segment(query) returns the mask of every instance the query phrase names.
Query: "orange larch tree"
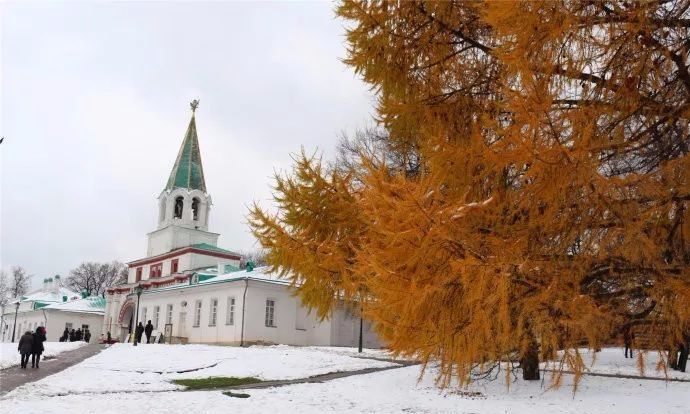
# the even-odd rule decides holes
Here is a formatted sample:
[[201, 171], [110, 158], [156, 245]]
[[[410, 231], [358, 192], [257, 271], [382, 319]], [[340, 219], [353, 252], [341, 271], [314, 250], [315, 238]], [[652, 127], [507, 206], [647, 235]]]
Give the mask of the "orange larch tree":
[[[585, 366], [577, 347], [599, 347], [621, 332], [633, 328], [646, 347], [666, 352], [686, 340], [690, 331], [690, 205], [690, 71], [690, 0], [655, 2], [591, 2], [569, 1], [517, 2], [343, 2], [336, 12], [348, 21], [348, 63], [378, 93], [378, 119], [387, 132], [391, 151], [414, 147], [421, 165], [413, 176], [386, 165], [386, 159], [363, 152], [351, 174], [343, 173], [326, 197], [300, 198], [317, 187], [311, 182], [293, 181], [294, 187], [284, 188], [279, 178], [276, 195], [283, 213], [318, 202], [330, 205], [296, 226], [286, 221], [275, 221], [255, 205], [251, 222], [263, 246], [275, 252], [271, 264], [297, 272], [303, 284], [328, 281], [332, 289], [314, 291], [312, 303], [331, 303], [339, 290], [368, 292], [366, 311], [394, 352], [440, 362], [439, 384], [471, 382], [474, 373], [502, 361], [520, 360], [525, 380], [539, 378], [538, 355], [580, 374]], [[299, 270], [283, 253], [292, 243], [310, 247]], [[297, 170], [315, 169], [322, 180], [333, 181], [333, 172], [320, 171], [320, 164], [303, 157]], [[302, 228], [326, 229], [313, 240]], [[320, 263], [329, 263], [330, 274], [318, 270]]]

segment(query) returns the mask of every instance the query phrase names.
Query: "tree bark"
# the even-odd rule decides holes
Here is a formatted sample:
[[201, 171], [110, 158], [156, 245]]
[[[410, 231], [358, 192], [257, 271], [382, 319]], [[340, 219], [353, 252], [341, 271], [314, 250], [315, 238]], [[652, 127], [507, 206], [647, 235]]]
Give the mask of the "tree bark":
[[668, 354], [669, 368], [674, 369], [672, 370], [677, 370], [678, 368], [677, 361], [678, 363], [678, 353], [674, 346], [674, 348], [669, 349]]
[[522, 358], [521, 363], [523, 374], [523, 380], [540, 380], [539, 361], [539, 346], [537, 342], [531, 337], [530, 345], [526, 353]]
[[682, 372], [686, 372], [687, 363], [689, 355], [689, 349], [690, 345], [689, 343], [685, 343], [681, 348], [679, 354], [679, 358], [677, 364], [677, 369]]

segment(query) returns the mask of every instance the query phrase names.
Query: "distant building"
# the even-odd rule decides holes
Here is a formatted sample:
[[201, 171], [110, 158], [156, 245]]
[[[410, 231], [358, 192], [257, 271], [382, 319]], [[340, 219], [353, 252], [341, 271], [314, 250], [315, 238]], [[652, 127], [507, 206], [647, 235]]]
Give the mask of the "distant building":
[[[34, 332], [39, 325], [47, 328], [47, 341], [58, 341], [65, 328], [86, 331], [97, 334], [101, 333], [105, 308], [105, 300], [102, 296], [88, 297], [72, 291], [62, 286], [60, 275], [53, 278], [45, 278], [41, 289], [27, 294], [10, 302], [4, 311], [0, 325], [2, 342], [8, 342], [12, 340], [12, 331], [15, 330], [15, 343], [27, 329]], [[16, 315], [16, 329], [15, 326], [15, 313]]]
[[[108, 287], [103, 333], [110, 332], [113, 338], [125, 340], [138, 320], [145, 324], [151, 320], [156, 333], [164, 332], [167, 325], [174, 341], [196, 343], [248, 344], [257, 343], [274, 343], [298, 345], [319, 345], [356, 346], [359, 338], [359, 319], [351, 315], [344, 309], [338, 309], [328, 321], [320, 322], [303, 307], [299, 298], [295, 297], [288, 282], [269, 273], [267, 268], [240, 270], [241, 255], [217, 246], [219, 233], [208, 232], [211, 198], [206, 189], [195, 120], [193, 113], [177, 157], [165, 188], [158, 197], [158, 222], [156, 231], [148, 233], [148, 247], [146, 257], [128, 263], [129, 273], [127, 284]], [[364, 322], [364, 347], [379, 347], [380, 343], [368, 324]], [[136, 320], [137, 287], [141, 288], [139, 311]]]

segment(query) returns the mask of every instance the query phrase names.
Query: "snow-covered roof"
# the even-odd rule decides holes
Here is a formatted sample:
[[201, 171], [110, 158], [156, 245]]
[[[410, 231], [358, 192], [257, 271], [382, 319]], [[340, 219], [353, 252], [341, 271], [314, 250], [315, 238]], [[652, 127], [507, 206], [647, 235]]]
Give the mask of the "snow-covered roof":
[[[263, 266], [255, 268], [251, 271], [241, 270], [219, 275], [199, 282], [199, 284], [211, 283], [248, 278], [251, 279], [272, 282], [282, 284], [289, 284], [290, 280], [280, 277], [278, 273], [271, 272], [271, 266]], [[199, 272], [200, 276], [206, 274], [205, 272]]]
[[106, 300], [101, 296], [91, 296], [89, 297], [75, 300], [67, 302], [48, 305], [43, 309], [51, 309], [60, 311], [104, 314], [106, 304]]
[[[80, 298], [81, 295], [64, 287], [59, 287], [56, 291], [50, 290], [38, 290], [27, 294], [18, 299], [22, 302], [32, 301], [37, 302], [57, 302], [62, 303], [64, 295], [67, 297], [67, 301], [71, 301]], [[19, 300], [15, 299], [12, 303], [15, 303]]]
[[236, 281], [246, 280], [245, 279], [282, 285], [286, 286], [291, 284], [290, 280], [281, 277], [276, 273], [270, 272], [271, 266], [265, 266], [256, 268], [251, 271], [244, 270], [240, 270], [218, 275], [216, 268], [211, 268], [197, 272], [198, 278], [198, 283], [191, 284], [185, 283], [153, 288], [144, 291], [143, 293], [154, 293], [172, 290], [192, 288], [205, 286], [220, 283], [230, 283]]

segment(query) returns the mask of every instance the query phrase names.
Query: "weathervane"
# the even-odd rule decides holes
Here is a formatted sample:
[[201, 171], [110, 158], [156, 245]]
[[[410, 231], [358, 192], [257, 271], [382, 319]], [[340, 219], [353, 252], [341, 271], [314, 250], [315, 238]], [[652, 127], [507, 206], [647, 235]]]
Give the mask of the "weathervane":
[[199, 101], [198, 99], [194, 99], [194, 100], [190, 102], [190, 103], [191, 108], [193, 112], [194, 114], [199, 105]]

